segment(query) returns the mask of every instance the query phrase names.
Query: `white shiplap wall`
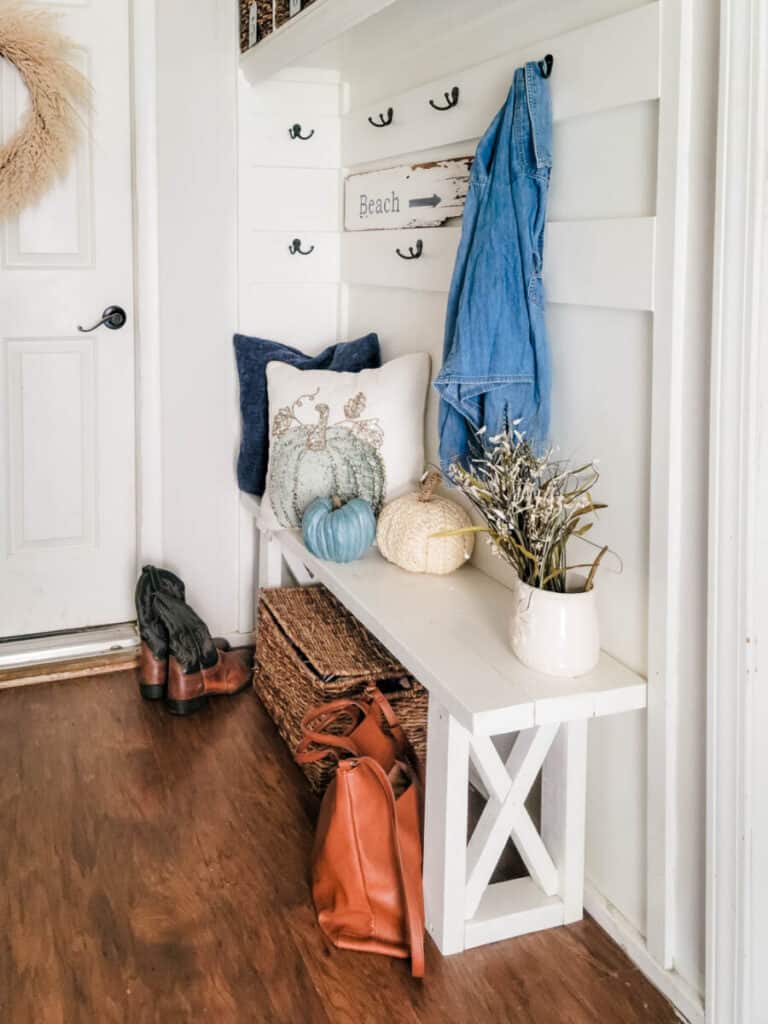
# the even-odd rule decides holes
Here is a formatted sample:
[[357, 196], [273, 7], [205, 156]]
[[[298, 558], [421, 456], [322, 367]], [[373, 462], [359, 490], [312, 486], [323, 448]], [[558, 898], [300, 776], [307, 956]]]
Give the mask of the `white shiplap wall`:
[[[340, 154], [340, 84], [334, 72], [286, 72], [253, 88], [241, 77], [239, 111], [240, 134], [239, 175], [239, 271], [240, 293], [239, 322], [241, 332], [277, 339], [315, 352], [336, 339], [339, 301], [339, 227], [341, 191]], [[304, 251], [314, 245], [312, 256], [291, 255], [289, 246], [294, 238], [301, 238]], [[290, 138], [289, 129], [299, 122], [303, 135], [315, 132], [308, 140]]]
[[[352, 106], [343, 123], [342, 151], [347, 169], [396, 163], [403, 151], [428, 160], [443, 149], [419, 150], [419, 138], [439, 148], [463, 140], [468, 153], [506, 96], [513, 68], [525, 60], [553, 53], [554, 164], [545, 266], [554, 372], [553, 439], [567, 456], [599, 458], [603, 475], [599, 494], [610, 506], [602, 517], [598, 535], [622, 555], [622, 575], [603, 570], [600, 591], [604, 646], [641, 673], [646, 671], [649, 469], [649, 432], [658, 105], [659, 5], [625, 4], [617, 15], [600, 6], [593, 21], [582, 3], [582, 21], [575, 23], [564, 14], [562, 34], [551, 12], [522, 19], [500, 11], [482, 27], [487, 41], [505, 34], [512, 52], [467, 66], [461, 33], [436, 41], [419, 62], [400, 61], [396, 91], [358, 102], [354, 80], [351, 84]], [[445, 303], [459, 227], [406, 233], [424, 239], [424, 258], [409, 265], [394, 257], [396, 232], [345, 235], [342, 245], [342, 277], [346, 285], [346, 334], [377, 328], [388, 357], [426, 347], [439, 367]], [[587, 871], [596, 888], [643, 934], [646, 928], [645, 715], [636, 713], [591, 726]], [[456, 83], [462, 95], [456, 112], [435, 113], [427, 101]], [[396, 113], [392, 127], [378, 130], [367, 127], [367, 115], [392, 105]], [[477, 559], [487, 571], [503, 580], [510, 578], [506, 568], [481, 548]], [[428, 420], [429, 452], [437, 458], [436, 401], [431, 397]], [[418, 67], [419, 82], [406, 89], [410, 67]], [[478, 39], [474, 56], [486, 56]]]
[[[340, 111], [342, 88], [337, 72], [293, 70], [284, 72], [254, 87], [240, 74], [239, 89], [238, 285], [239, 289], [238, 332], [278, 340], [314, 354], [337, 339], [339, 328], [340, 286], [340, 222], [342, 185], [340, 137], [341, 126]], [[239, 631], [249, 633], [255, 624], [254, 592], [258, 557], [251, 512], [241, 506], [239, 516]], [[314, 246], [310, 255], [291, 254], [293, 240], [300, 239], [303, 252]], [[291, 137], [289, 130], [300, 123], [302, 138]]]
[[[460, 224], [418, 231], [340, 234], [341, 173], [471, 153], [479, 136], [504, 99], [515, 65], [553, 52], [554, 163], [545, 269], [554, 371], [553, 438], [567, 456], [599, 459], [603, 476], [599, 496], [609, 504], [596, 533], [622, 555], [623, 572], [601, 571], [600, 594], [604, 647], [641, 673], [648, 670], [650, 501], [653, 376], [657, 188], [662, 4], [630, 0], [576, 0], [572, 3], [528, 1], [489, 5], [488, 15], [440, 29], [439, 2], [419, 0], [413, 16], [435, 31], [408, 39], [387, 33], [396, 11], [354, 31], [342, 59], [341, 84], [325, 71], [296, 72], [256, 87], [241, 85], [240, 329], [317, 349], [331, 340], [378, 331], [386, 359], [414, 351], [429, 351], [436, 371], [441, 359], [445, 304]], [[640, 937], [648, 933], [648, 858], [647, 725], [645, 713], [610, 718], [591, 726], [587, 866], [591, 891]], [[704, 747], [700, 724], [705, 694], [693, 678], [682, 681], [687, 713], [679, 728], [679, 748], [686, 758], [674, 797], [684, 829], [673, 838], [681, 878], [666, 920], [672, 953], [656, 956], [659, 967], [672, 968], [693, 995], [703, 989]], [[697, 161], [709, 161], [714, 108], [706, 88], [696, 117]], [[454, 85], [461, 87], [461, 100], [454, 112], [434, 113], [427, 103]], [[436, 399], [430, 395], [426, 423], [428, 453], [437, 458]], [[687, 642], [692, 649], [704, 636], [703, 608], [695, 603]], [[403, 263], [393, 251], [420, 238], [425, 242], [422, 260]], [[508, 571], [482, 547], [476, 559], [486, 571], [506, 581]], [[312, 257], [288, 257], [287, 243], [296, 236], [317, 247]], [[705, 0], [698, 31], [710, 44], [715, 5]], [[396, 113], [392, 127], [373, 129], [366, 119], [392, 105]], [[287, 128], [297, 120], [317, 134], [307, 143], [288, 140]], [[692, 232], [697, 245], [707, 245], [708, 221], [701, 216]], [[693, 534], [687, 553], [694, 559], [697, 542]], [[698, 366], [691, 366], [690, 387], [698, 380]]]

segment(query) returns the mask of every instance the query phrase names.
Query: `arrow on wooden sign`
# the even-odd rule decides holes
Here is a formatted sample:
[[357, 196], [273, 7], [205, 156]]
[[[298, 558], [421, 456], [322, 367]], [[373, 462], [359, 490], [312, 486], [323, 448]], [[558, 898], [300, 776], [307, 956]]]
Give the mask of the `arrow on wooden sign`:
[[409, 199], [409, 207], [435, 207], [441, 203], [441, 198], [435, 193], [433, 196], [424, 198]]
[[425, 227], [437, 226], [448, 220], [462, 215], [468, 188], [472, 156], [449, 160], [439, 161], [350, 175], [345, 181], [345, 228], [352, 231], [361, 230]]

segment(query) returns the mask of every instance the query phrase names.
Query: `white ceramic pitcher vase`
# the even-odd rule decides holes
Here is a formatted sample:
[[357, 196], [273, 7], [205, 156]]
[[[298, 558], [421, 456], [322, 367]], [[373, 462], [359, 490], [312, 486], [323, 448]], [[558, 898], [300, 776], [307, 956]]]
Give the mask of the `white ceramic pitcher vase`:
[[586, 674], [597, 665], [600, 654], [599, 626], [594, 589], [584, 591], [584, 579], [575, 577], [569, 584], [569, 592], [559, 593], [538, 589], [517, 580], [513, 593], [513, 606], [510, 624], [510, 638], [512, 649], [521, 662], [532, 669], [545, 674], [564, 677], [574, 677]]

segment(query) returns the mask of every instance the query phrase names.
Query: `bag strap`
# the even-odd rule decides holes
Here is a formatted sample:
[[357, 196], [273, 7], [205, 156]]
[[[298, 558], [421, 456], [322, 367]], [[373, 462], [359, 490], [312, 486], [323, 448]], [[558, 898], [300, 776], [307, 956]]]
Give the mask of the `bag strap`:
[[[300, 765], [313, 763], [323, 760], [329, 756], [334, 756], [338, 760], [341, 751], [356, 756], [362, 756], [356, 743], [348, 737], [306, 731], [295, 752], [294, 759]], [[318, 747], [321, 749], [309, 749], [312, 747]]]
[[[362, 718], [368, 713], [368, 706], [360, 701], [349, 698], [340, 698], [312, 708], [305, 715], [301, 724], [303, 736], [296, 749], [294, 758], [299, 765], [319, 762], [329, 756], [335, 756], [338, 761], [340, 751], [356, 756], [360, 756], [359, 747], [348, 737], [317, 730], [316, 726], [319, 722], [322, 727], [326, 727], [343, 713], [347, 714], [353, 710], [360, 712]], [[310, 749], [313, 747], [321, 747], [327, 749]]]
[[[424, 904], [420, 896], [421, 879], [420, 870], [406, 870], [403, 858], [397, 819], [395, 797], [389, 778], [380, 765], [373, 758], [365, 758], [364, 763], [369, 765], [386, 795], [390, 812], [393, 840], [404, 902], [409, 944], [411, 949], [412, 977], [424, 978], [424, 926], [422, 917], [418, 908]], [[411, 785], [416, 785], [415, 777], [406, 764], [406, 772], [411, 780]]]
[[375, 706], [387, 723], [396, 746], [396, 756], [402, 758], [409, 755], [409, 743], [390, 703], [377, 687], [372, 684], [366, 688], [362, 700], [351, 698], [341, 698], [316, 706], [306, 713], [301, 724], [303, 736], [296, 749], [294, 757], [298, 764], [303, 765], [317, 762], [334, 755], [338, 760], [340, 751], [355, 756], [360, 756], [360, 749], [350, 737], [322, 731], [342, 715], [354, 710], [360, 712], [360, 721], [370, 713], [371, 708]]
[[365, 696], [378, 707], [387, 723], [400, 753], [404, 752], [408, 746], [408, 740], [390, 703], [381, 691], [374, 684], [370, 684], [365, 691]]
[[301, 726], [303, 730], [314, 730], [319, 722], [324, 727], [344, 713], [348, 713], [354, 709], [358, 710], [363, 717], [369, 710], [369, 706], [359, 700], [351, 698], [340, 698], [317, 706], [308, 711], [302, 720]]

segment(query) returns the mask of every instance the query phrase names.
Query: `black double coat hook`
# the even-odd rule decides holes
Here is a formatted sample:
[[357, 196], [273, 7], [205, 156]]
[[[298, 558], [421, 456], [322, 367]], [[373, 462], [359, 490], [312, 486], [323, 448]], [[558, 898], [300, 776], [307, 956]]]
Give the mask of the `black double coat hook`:
[[289, 136], [293, 139], [299, 139], [305, 141], [311, 138], [315, 133], [314, 129], [311, 129], [307, 135], [302, 134], [302, 128], [301, 124], [297, 123], [289, 128]]
[[370, 116], [367, 118], [370, 124], [375, 127], [384, 127], [392, 124], [394, 112], [392, 107], [389, 107], [385, 115], [380, 113], [378, 116], [380, 120], [376, 121]]
[[312, 245], [306, 250], [302, 249], [302, 243], [300, 238], [294, 238], [289, 246], [289, 252], [293, 255], [299, 254], [305, 256], [311, 254], [316, 246]]
[[399, 248], [395, 250], [398, 256], [403, 259], [408, 260], [417, 259], [421, 257], [423, 252], [423, 243], [421, 239], [418, 239], [416, 243], [415, 248], [409, 245], [409, 255], [404, 254]]
[[454, 86], [450, 92], [444, 92], [445, 105], [440, 105], [432, 99], [429, 100], [429, 104], [434, 110], [443, 111], [451, 109], [457, 105], [459, 101], [460, 91], [458, 86]]

